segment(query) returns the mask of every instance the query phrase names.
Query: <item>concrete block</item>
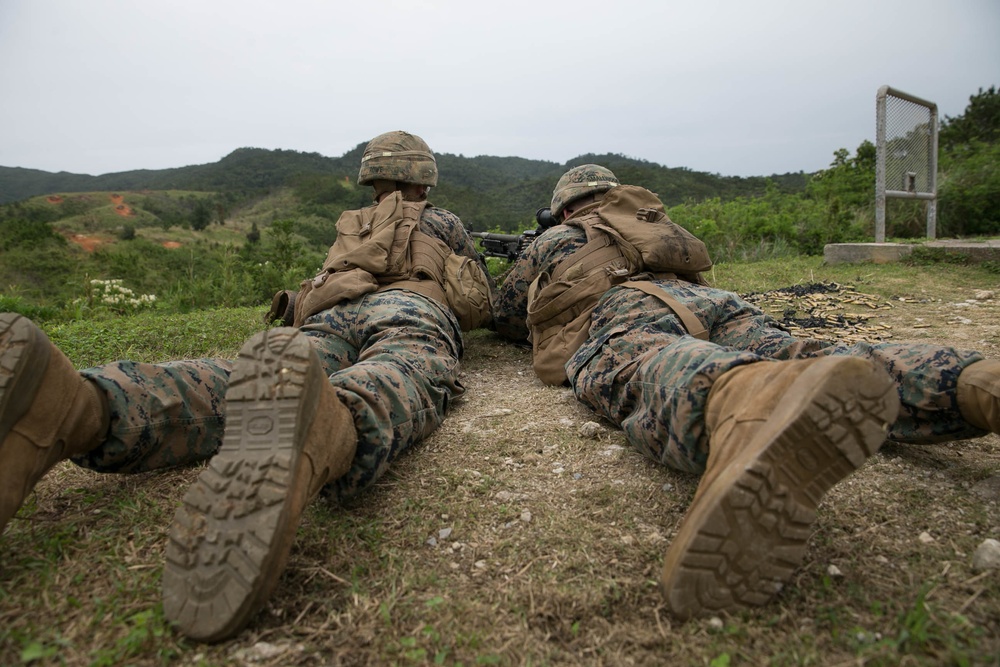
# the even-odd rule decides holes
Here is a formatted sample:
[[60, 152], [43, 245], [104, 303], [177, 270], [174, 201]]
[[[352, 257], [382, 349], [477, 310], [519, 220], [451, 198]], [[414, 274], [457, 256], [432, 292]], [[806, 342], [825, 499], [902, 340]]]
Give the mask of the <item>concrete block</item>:
[[1000, 261], [1000, 239], [980, 241], [968, 241], [947, 239], [943, 240], [928, 241], [922, 244], [882, 243], [853, 243], [827, 244], [824, 248], [824, 263], [829, 264], [869, 262], [874, 263], [885, 263], [897, 261], [912, 253], [915, 248], [922, 247], [942, 250], [949, 253], [959, 253], [968, 255], [973, 261]]
[[827, 244], [824, 248], [824, 263], [829, 264], [868, 262], [876, 263], [887, 263], [897, 261], [911, 253], [913, 248], [913, 244], [883, 243], [840, 243], [838, 244]]

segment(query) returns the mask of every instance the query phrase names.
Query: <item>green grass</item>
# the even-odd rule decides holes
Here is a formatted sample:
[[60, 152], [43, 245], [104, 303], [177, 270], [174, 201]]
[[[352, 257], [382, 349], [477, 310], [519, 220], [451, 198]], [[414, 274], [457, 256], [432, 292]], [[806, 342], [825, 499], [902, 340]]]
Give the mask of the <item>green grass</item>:
[[[126, 476], [100, 475], [62, 463], [45, 478], [0, 540], [0, 664], [21, 665], [479, 665], [837, 665], [996, 666], [1000, 647], [1000, 578], [971, 571], [969, 560], [978, 543], [996, 531], [996, 505], [974, 494], [973, 486], [1000, 473], [1000, 441], [997, 437], [919, 448], [889, 445], [846, 483], [833, 488], [820, 510], [805, 562], [779, 598], [766, 607], [681, 624], [668, 616], [656, 587], [663, 556], [695, 490], [697, 479], [652, 464], [627, 447], [621, 432], [607, 426], [591, 440], [578, 436], [580, 423], [596, 419], [561, 388], [543, 387], [532, 376], [527, 351], [480, 330], [469, 335], [462, 377], [469, 391], [430, 440], [399, 458], [372, 491], [344, 505], [319, 501], [306, 512], [288, 568], [269, 604], [237, 638], [215, 645], [201, 645], [176, 634], [162, 615], [160, 580], [166, 534], [175, 508], [199, 467]], [[80, 368], [124, 358], [152, 362], [175, 358], [234, 355], [247, 338], [263, 328], [263, 306], [43, 323], [48, 334]], [[897, 331], [971, 296], [976, 289], [996, 288], [996, 276], [983, 266], [917, 264], [824, 266], [820, 258], [794, 258], [747, 264], [719, 264], [710, 277], [717, 286], [748, 292], [833, 280], [882, 297], [923, 294], [929, 301], [899, 302], [885, 316]], [[983, 302], [968, 326], [971, 343], [1000, 350], [992, 307]], [[967, 329], [943, 324], [927, 330], [937, 341], [962, 335]], [[248, 657], [262, 641], [279, 653], [271, 658]], [[926, 546], [915, 538], [926, 529], [939, 539]], [[445, 526], [452, 536], [428, 543]], [[829, 576], [829, 564], [837, 564], [845, 576]]]
[[148, 312], [125, 318], [110, 318], [97, 321], [77, 321], [49, 325], [47, 332], [50, 339], [82, 368], [121, 359], [144, 361], [212, 357], [234, 358], [243, 342], [253, 334], [265, 328], [263, 320], [267, 308], [240, 308], [197, 311], [187, 314], [164, 315], [156, 312]]

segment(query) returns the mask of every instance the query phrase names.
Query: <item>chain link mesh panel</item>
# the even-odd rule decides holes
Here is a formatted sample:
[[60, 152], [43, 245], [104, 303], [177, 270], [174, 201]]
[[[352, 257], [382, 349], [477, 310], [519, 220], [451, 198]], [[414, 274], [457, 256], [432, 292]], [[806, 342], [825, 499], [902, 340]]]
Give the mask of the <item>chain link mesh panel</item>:
[[886, 98], [886, 141], [885, 145], [886, 165], [886, 190], [928, 193], [932, 192], [931, 176], [933, 165], [931, 154], [931, 109], [891, 95]]
[[937, 148], [938, 118], [937, 105], [883, 85], [877, 94], [876, 187], [876, 242], [883, 242], [885, 238], [885, 198], [892, 197], [927, 200], [927, 237], [935, 237]]

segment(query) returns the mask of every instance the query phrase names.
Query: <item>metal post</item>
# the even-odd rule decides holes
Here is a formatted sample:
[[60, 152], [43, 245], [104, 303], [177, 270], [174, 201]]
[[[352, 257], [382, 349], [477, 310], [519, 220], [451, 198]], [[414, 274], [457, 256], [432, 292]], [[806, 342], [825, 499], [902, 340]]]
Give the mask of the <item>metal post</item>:
[[886, 203], [885, 192], [885, 134], [886, 96], [889, 90], [889, 86], [882, 86], [877, 92], [876, 135], [876, 203], [875, 243], [885, 243], [885, 207]]
[[936, 105], [932, 105], [930, 109], [931, 118], [930, 122], [931, 132], [930, 143], [931, 147], [930, 160], [929, 159], [930, 167], [928, 190], [932, 193], [932, 197], [927, 203], [927, 237], [931, 239], [936, 239], [936, 194], [937, 190], [936, 185], [938, 146], [938, 110]]

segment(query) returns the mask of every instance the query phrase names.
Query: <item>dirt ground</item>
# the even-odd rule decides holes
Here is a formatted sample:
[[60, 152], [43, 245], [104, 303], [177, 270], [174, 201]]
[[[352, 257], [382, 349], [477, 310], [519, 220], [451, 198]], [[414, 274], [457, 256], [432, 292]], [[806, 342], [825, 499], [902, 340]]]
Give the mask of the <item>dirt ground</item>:
[[[326, 665], [896, 665], [1000, 665], [1000, 570], [976, 571], [972, 556], [985, 539], [1000, 539], [1000, 436], [925, 446], [889, 444], [824, 499], [803, 566], [781, 595], [767, 607], [681, 623], [668, 614], [656, 588], [663, 556], [694, 493], [698, 478], [653, 464], [629, 448], [621, 433], [577, 403], [568, 389], [542, 386], [531, 370], [529, 352], [483, 331], [469, 336], [463, 381], [469, 391], [432, 438], [398, 460], [373, 491], [344, 507], [319, 502], [308, 510], [280, 588], [249, 628], [233, 640], [209, 647], [180, 638], [163, 622], [158, 589], [164, 539], [172, 511], [197, 470], [122, 477], [102, 476], [64, 464], [40, 484], [27, 520], [11, 527], [0, 546], [8, 570], [0, 575], [0, 624], [13, 628], [0, 652], [0, 664], [25, 663], [25, 646], [37, 646], [35, 664]], [[1000, 295], [971, 287], [941, 301], [903, 293], [874, 320], [892, 340], [952, 344], [1000, 358]]]

